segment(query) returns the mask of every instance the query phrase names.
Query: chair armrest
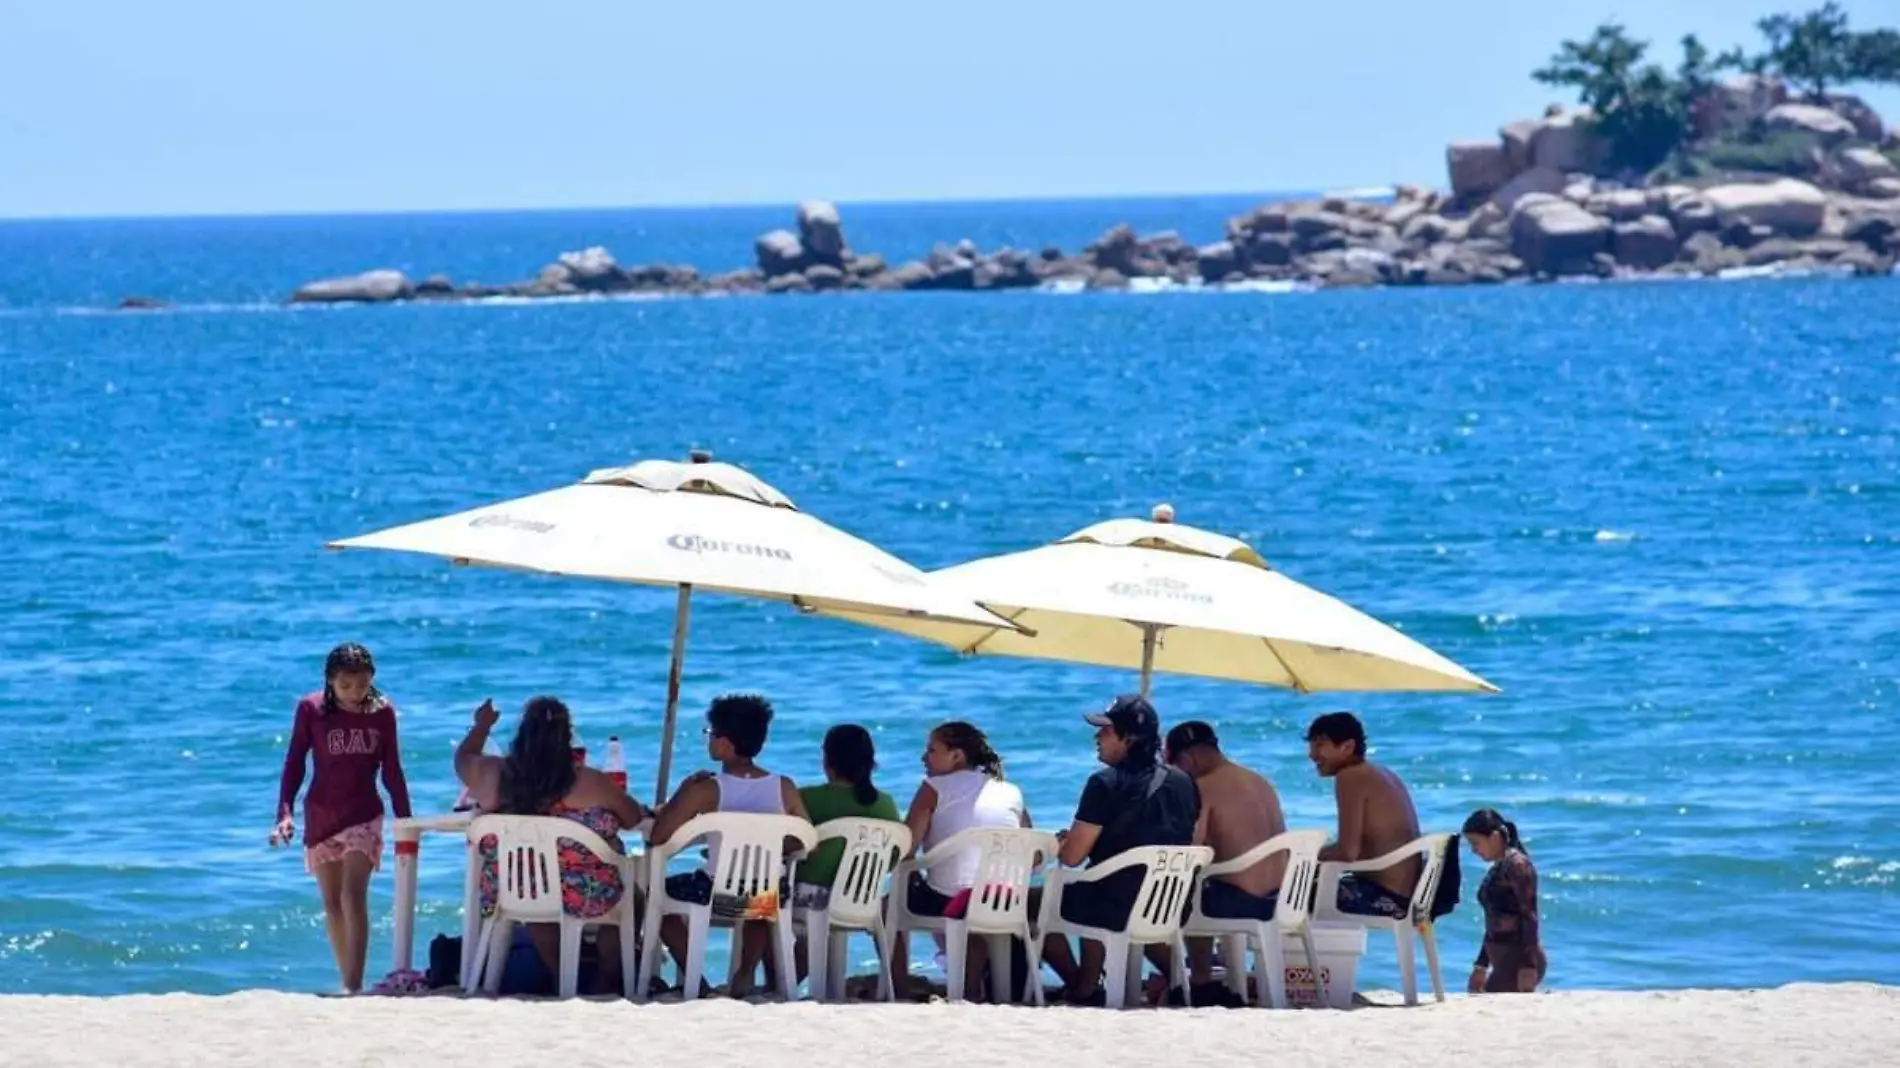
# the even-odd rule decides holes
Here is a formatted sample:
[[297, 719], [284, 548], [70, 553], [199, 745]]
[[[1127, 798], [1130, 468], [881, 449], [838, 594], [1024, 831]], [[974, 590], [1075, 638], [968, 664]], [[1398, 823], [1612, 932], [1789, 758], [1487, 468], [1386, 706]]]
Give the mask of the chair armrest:
[[1314, 831], [1289, 831], [1273, 837], [1238, 856], [1209, 866], [1202, 871], [1203, 877], [1217, 877], [1246, 871], [1277, 853], [1290, 852], [1309, 843], [1316, 845], [1324, 843], [1324, 832]]
[[1340, 873], [1367, 873], [1385, 870], [1428, 851], [1438, 836], [1424, 836], [1379, 857], [1350, 861], [1323, 861], [1322, 869], [1334, 869]]

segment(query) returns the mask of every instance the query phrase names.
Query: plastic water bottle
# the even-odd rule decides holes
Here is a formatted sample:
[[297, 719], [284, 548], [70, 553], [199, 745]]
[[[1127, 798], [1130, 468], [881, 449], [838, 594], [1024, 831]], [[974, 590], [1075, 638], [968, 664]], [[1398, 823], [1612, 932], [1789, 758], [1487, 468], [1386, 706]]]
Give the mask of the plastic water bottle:
[[628, 782], [622, 745], [616, 734], [609, 737], [606, 744], [602, 769], [614, 782], [618, 788], [625, 792]]

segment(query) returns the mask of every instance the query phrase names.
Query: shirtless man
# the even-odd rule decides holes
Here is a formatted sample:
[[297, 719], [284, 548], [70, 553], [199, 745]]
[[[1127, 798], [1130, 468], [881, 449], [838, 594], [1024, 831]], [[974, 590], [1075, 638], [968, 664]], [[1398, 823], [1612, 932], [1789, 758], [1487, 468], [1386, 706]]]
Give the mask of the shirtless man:
[[[1334, 779], [1338, 818], [1337, 839], [1320, 852], [1321, 861], [1350, 862], [1379, 857], [1420, 837], [1417, 817], [1407, 787], [1394, 772], [1366, 761], [1366, 738], [1363, 724], [1351, 713], [1337, 712], [1319, 716], [1308, 729], [1309, 756], [1321, 777]], [[1422, 861], [1414, 857], [1385, 870], [1361, 876], [1349, 873], [1340, 880], [1337, 907], [1342, 912], [1405, 920], [1410, 914], [1410, 899], [1422, 869]]]
[[[1287, 829], [1277, 792], [1266, 778], [1224, 757], [1212, 726], [1198, 720], [1178, 724], [1166, 737], [1167, 762], [1193, 776], [1202, 796], [1202, 843], [1214, 848], [1216, 864], [1234, 859]], [[1287, 859], [1282, 851], [1240, 872], [1204, 881], [1201, 902], [1208, 917], [1272, 920]], [[1212, 938], [1187, 939], [1195, 1004], [1225, 1004], [1226, 988], [1212, 982]]]

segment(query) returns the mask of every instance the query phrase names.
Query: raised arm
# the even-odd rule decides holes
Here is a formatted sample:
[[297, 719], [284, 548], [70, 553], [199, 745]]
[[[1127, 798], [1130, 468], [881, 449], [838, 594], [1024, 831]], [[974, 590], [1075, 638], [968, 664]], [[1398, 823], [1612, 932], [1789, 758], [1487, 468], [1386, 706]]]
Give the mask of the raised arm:
[[472, 791], [477, 787], [479, 770], [484, 762], [484, 750], [493, 727], [500, 718], [490, 699], [485, 699], [481, 706], [476, 710], [471, 728], [457, 748], [454, 755], [454, 767], [458, 780]]

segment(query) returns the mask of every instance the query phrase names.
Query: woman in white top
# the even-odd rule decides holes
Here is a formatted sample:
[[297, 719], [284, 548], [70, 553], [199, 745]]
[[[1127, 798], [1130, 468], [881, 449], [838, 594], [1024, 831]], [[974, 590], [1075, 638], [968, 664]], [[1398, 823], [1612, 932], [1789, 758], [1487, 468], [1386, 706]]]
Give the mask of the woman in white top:
[[[1003, 780], [1003, 763], [981, 730], [966, 722], [951, 720], [931, 731], [922, 760], [927, 775], [913, 798], [906, 819], [917, 852], [925, 852], [958, 833], [973, 828], [1030, 828], [1031, 820], [1019, 788]], [[956, 896], [972, 887], [981, 858], [976, 851], [965, 851], [934, 865], [899, 891], [907, 893], [907, 908], [919, 915], [943, 915]], [[966, 999], [980, 1000], [988, 974], [986, 940], [972, 936], [966, 960]], [[893, 956], [893, 976], [901, 986], [908, 981], [908, 938], [899, 938]]]

